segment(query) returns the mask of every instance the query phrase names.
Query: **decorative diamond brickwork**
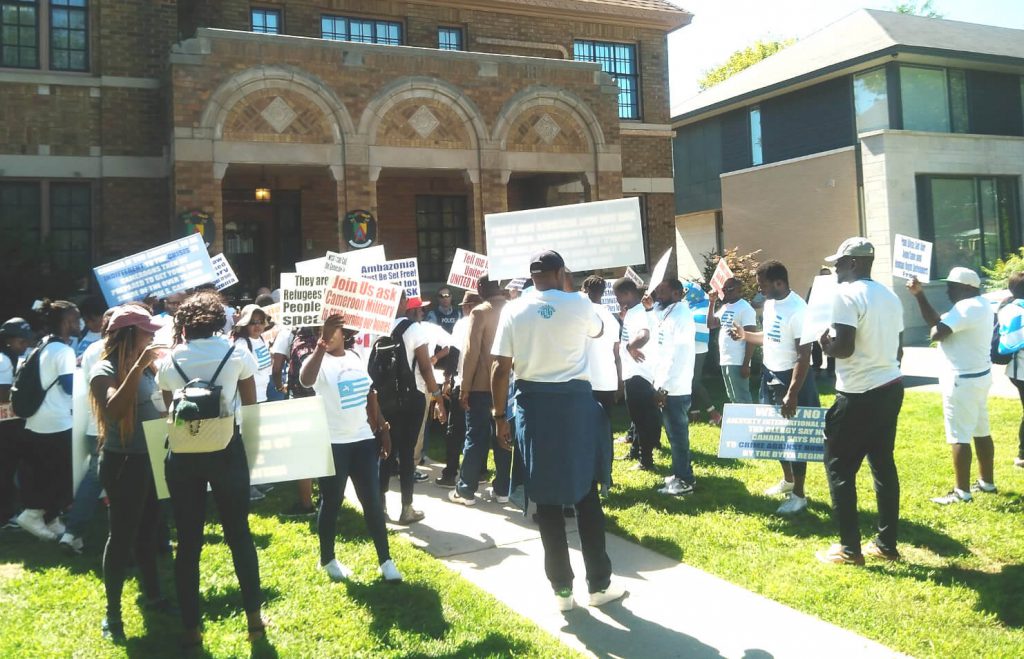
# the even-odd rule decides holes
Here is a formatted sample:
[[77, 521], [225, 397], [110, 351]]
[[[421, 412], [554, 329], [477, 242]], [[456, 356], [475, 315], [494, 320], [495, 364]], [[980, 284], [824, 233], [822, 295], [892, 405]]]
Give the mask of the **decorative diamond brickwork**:
[[425, 106], [421, 105], [408, 120], [409, 124], [421, 138], [425, 139], [431, 135], [440, 124], [440, 122], [434, 114]]
[[297, 116], [294, 110], [279, 95], [268, 105], [264, 108], [260, 114], [267, 123], [279, 134], [284, 132], [291, 124]]
[[557, 136], [561, 129], [558, 124], [549, 114], [544, 113], [534, 125], [534, 130], [546, 144], [552, 144], [554, 140]]

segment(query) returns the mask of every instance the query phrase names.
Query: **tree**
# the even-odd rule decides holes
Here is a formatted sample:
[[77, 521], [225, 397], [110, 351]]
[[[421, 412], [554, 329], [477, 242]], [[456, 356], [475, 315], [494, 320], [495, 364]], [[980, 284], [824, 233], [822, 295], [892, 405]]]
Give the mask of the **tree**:
[[911, 0], [913, 1], [900, 3], [895, 6], [896, 13], [941, 19], [945, 16], [933, 8], [933, 0]]
[[703, 77], [698, 81], [699, 89], [703, 91], [723, 81], [794, 43], [796, 39], [787, 39], [785, 40], [759, 40], [747, 48], [734, 52], [723, 64], [705, 71]]

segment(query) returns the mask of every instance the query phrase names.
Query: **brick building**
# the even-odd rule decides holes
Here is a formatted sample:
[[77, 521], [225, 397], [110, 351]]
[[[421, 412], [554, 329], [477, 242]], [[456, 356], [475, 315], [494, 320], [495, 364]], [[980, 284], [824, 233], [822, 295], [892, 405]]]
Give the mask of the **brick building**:
[[[271, 2], [179, 0], [0, 0], [0, 225], [4, 247], [17, 253], [3, 270], [30, 275], [31, 288], [19, 284], [15, 296], [62, 284], [94, 265], [183, 235], [182, 213], [199, 210], [213, 218], [212, 254], [224, 250], [248, 288], [270, 283], [300, 260], [345, 247], [341, 222], [351, 210], [370, 211], [391, 258], [419, 256], [424, 282], [442, 280], [455, 247], [482, 250], [484, 213], [635, 195], [642, 197], [649, 251], [658, 252], [675, 241], [666, 34], [689, 22], [691, 15], [663, 0], [336, 0]], [[256, 189], [267, 189], [270, 201], [256, 201]]]

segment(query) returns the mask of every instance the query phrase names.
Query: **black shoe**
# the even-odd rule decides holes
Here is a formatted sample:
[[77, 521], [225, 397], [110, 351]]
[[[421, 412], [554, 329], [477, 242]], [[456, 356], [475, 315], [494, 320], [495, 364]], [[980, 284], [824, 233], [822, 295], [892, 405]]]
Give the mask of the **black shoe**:
[[448, 477], [442, 476], [435, 479], [434, 482], [437, 486], [450, 489], [456, 487], [456, 481], [455, 477], [450, 476]]
[[415, 482], [420, 483], [425, 482], [429, 480], [429, 475], [423, 472], [416, 470], [413, 476]]
[[307, 507], [297, 503], [291, 507], [282, 512], [281, 515], [285, 517], [303, 517], [315, 515], [317, 511], [316, 506]]
[[123, 623], [120, 619], [110, 618], [104, 618], [101, 624], [101, 630], [103, 638], [117, 643], [121, 643], [126, 641]]

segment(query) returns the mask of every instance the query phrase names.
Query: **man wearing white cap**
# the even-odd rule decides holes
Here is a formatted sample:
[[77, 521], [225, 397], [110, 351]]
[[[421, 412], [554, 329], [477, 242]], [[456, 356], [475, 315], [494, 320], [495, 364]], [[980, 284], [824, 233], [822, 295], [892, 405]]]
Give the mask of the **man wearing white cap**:
[[[824, 259], [834, 264], [839, 285], [833, 307], [833, 337], [826, 331], [819, 340], [824, 354], [834, 358], [836, 366], [836, 399], [826, 416], [824, 462], [832, 500], [833, 514], [839, 528], [840, 542], [815, 554], [824, 563], [864, 565], [864, 556], [890, 561], [899, 560], [897, 541], [899, 514], [899, 481], [894, 459], [894, 450], [898, 416], [903, 403], [904, 391], [899, 362], [902, 352], [903, 308], [894, 292], [871, 278], [875, 247], [867, 240], [856, 237], [843, 241], [836, 253]], [[862, 551], [857, 506], [856, 476], [865, 457], [872, 472], [878, 510], [878, 534]]]
[[[988, 301], [980, 295], [981, 280], [977, 273], [965, 267], [953, 267], [946, 280], [948, 296], [954, 307], [940, 316], [925, 297], [923, 288], [916, 278], [907, 282], [907, 288], [917, 301], [923, 318], [930, 328], [930, 338], [939, 343], [945, 366], [940, 376], [946, 437], [951, 446], [956, 483], [954, 488], [946, 495], [932, 499], [936, 504], [944, 505], [972, 501], [971, 491], [996, 492], [993, 473], [994, 446], [990, 431], [987, 404], [988, 393], [991, 386], [991, 339], [995, 313]], [[974, 485], [970, 485], [972, 454], [971, 445], [972, 439], [977, 450], [980, 478]]]

